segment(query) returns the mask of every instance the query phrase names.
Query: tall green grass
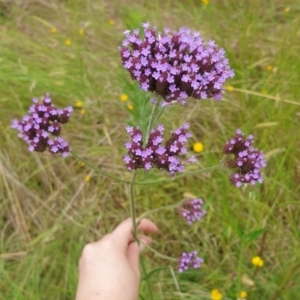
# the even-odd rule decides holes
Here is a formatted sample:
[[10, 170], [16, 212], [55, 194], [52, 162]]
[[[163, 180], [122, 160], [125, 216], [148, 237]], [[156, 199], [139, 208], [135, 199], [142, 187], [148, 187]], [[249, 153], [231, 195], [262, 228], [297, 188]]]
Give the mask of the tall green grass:
[[[200, 31], [206, 39], [212, 38], [226, 51], [236, 75], [229, 85], [222, 101], [191, 101], [186, 107], [176, 106], [169, 109], [162, 119], [169, 131], [186, 121], [190, 122], [194, 141], [202, 141], [206, 149], [198, 156], [198, 167], [204, 168], [218, 163], [222, 156], [222, 146], [238, 128], [255, 135], [255, 146], [265, 151], [268, 162], [263, 185], [238, 189], [229, 184], [227, 173], [219, 170], [136, 188], [137, 213], [181, 201], [184, 192], [188, 192], [205, 199], [207, 214], [202, 221], [190, 228], [173, 212], [158, 212], [151, 216], [160, 228], [160, 233], [155, 236], [153, 246], [158, 252], [174, 257], [180, 256], [181, 251], [197, 249], [206, 261], [201, 269], [181, 274], [171, 272], [176, 266], [146, 250], [143, 261], [148, 275], [143, 277], [140, 299], [150, 299], [146, 283], [150, 284], [153, 299], [210, 299], [210, 290], [217, 288], [223, 293], [223, 299], [236, 299], [236, 294], [243, 290], [247, 291], [249, 299], [298, 299], [300, 291], [300, 151], [299, 51], [300, 5], [297, 1], [238, 1], [228, 0], [212, 1], [206, 6], [200, 1], [92, 1], [86, 0], [16, 1], [2, 0], [0, 4], [0, 133], [0, 299], [74, 299], [78, 275], [77, 262], [85, 243], [99, 239], [129, 215], [129, 186], [100, 175], [71, 157], [64, 159], [45, 153], [29, 153], [10, 126], [11, 119], [23, 116], [30, 104], [33, 96], [39, 97], [50, 91], [54, 103], [59, 106], [72, 105], [81, 99], [85, 115], [77, 108], [70, 121], [63, 129], [63, 135], [70, 143], [74, 151], [93, 164], [126, 180], [131, 179], [123, 164], [124, 143], [128, 138], [123, 126], [142, 122], [140, 112], [148, 112], [150, 104], [138, 105], [143, 97], [122, 67], [117, 49], [122, 40], [122, 31], [140, 26], [141, 22], [148, 21], [159, 28], [168, 27], [175, 30], [182, 26]], [[259, 254], [264, 260], [264, 266], [256, 270], [251, 264], [251, 258]], [[130, 95], [127, 104], [118, 100], [121, 93]], [[146, 178], [158, 179], [163, 174], [153, 171]], [[146, 175], [141, 171], [137, 180], [142, 180]], [[128, 102], [134, 106], [133, 112], [127, 108]], [[84, 181], [87, 175], [91, 176], [91, 181]], [[69, 46], [64, 43], [68, 39], [72, 40]], [[84, 29], [84, 34], [79, 34], [79, 29]]]

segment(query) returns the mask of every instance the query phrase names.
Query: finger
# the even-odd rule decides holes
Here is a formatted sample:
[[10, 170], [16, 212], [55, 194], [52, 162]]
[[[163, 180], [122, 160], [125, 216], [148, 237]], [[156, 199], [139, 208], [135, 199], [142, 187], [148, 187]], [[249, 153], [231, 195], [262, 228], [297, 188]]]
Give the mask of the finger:
[[140, 245], [137, 244], [137, 242], [133, 242], [129, 244], [127, 251], [127, 256], [128, 262], [133, 270], [138, 274], [139, 274], [139, 258], [141, 251], [147, 246], [145, 245], [150, 245], [152, 240], [150, 237], [142, 236], [138, 239], [140, 240]]
[[[119, 225], [116, 228], [112, 233], [111, 236], [115, 238], [115, 240], [122, 244], [127, 246], [129, 243], [133, 241], [132, 230], [133, 226], [132, 225], [132, 219], [128, 218]], [[159, 230], [157, 227], [153, 222], [148, 219], [142, 219], [139, 224], [137, 230], [146, 233], [153, 233]]]

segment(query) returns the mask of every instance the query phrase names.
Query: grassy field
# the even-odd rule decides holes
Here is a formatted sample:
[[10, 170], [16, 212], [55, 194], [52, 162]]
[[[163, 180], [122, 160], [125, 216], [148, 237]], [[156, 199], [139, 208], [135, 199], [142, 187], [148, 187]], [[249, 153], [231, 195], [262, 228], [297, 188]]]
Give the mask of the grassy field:
[[[126, 151], [123, 145], [129, 138], [124, 128], [129, 123], [137, 125], [151, 106], [123, 68], [117, 49], [123, 38], [122, 31], [140, 27], [141, 23], [148, 21], [159, 28], [170, 27], [173, 31], [183, 26], [199, 31], [206, 40], [213, 39], [224, 49], [236, 76], [227, 83], [226, 92], [222, 101], [191, 101], [184, 107], [177, 105], [168, 109], [160, 122], [165, 123], [167, 132], [187, 121], [191, 124], [192, 140], [189, 146], [192, 153], [192, 143], [200, 140], [204, 145], [204, 151], [197, 155], [197, 168], [205, 168], [217, 164], [222, 157], [223, 144], [240, 128], [255, 137], [255, 146], [264, 151], [268, 162], [262, 185], [237, 189], [229, 183], [227, 172], [219, 169], [144, 186], [140, 185], [135, 188], [138, 215], [155, 208], [176, 203], [188, 192], [204, 199], [207, 216], [190, 228], [174, 211], [163, 211], [152, 214], [152, 218], [161, 230], [154, 238], [153, 249], [166, 256], [178, 258], [182, 251], [196, 249], [205, 262], [200, 269], [180, 274], [176, 272], [176, 265], [148, 250], [144, 252], [143, 263], [148, 276], [144, 275], [140, 291], [140, 299], [211, 299], [211, 290], [218, 289], [225, 299], [236, 299], [241, 290], [248, 292], [247, 300], [289, 300], [300, 299], [300, 133], [300, 55], [300, 2], [296, 0], [245, 1], [227, 0], [203, 1], [197, 0], [138, 1], [118, 0], [113, 1], [69, 0], [0, 0], [0, 7], [0, 206], [0, 299], [74, 299], [78, 275], [77, 263], [85, 243], [99, 239], [129, 215], [129, 185], [117, 182], [95, 171], [71, 156], [66, 159], [46, 153], [28, 153], [26, 145], [10, 127], [11, 120], [22, 116], [31, 104], [31, 98], [41, 96], [49, 92], [56, 106], [77, 105], [70, 122], [64, 126], [62, 134], [76, 153], [95, 166], [125, 180], [130, 180], [131, 174], [126, 170], [122, 158]], [[147, 174], [140, 170], [137, 181], [169, 177], [164, 172], [152, 171]], [[258, 255], [264, 260], [263, 268], [251, 265], [251, 259]], [[122, 92], [129, 96], [127, 101], [119, 101]], [[147, 285], [151, 287], [153, 295], [149, 295]]]

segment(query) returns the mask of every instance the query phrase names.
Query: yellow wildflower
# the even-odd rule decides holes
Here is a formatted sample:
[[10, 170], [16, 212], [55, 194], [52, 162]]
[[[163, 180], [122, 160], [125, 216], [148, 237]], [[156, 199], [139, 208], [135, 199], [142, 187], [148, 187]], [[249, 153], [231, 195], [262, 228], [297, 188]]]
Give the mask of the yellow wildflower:
[[230, 85], [225, 86], [226, 90], [229, 91], [233, 91], [234, 89], [234, 87]]
[[267, 65], [266, 68], [267, 71], [272, 71], [273, 67], [272, 65]]
[[114, 25], [115, 24], [114, 20], [110, 19], [108, 23], [111, 25]]
[[128, 95], [127, 95], [124, 93], [123, 92], [120, 96], [120, 100], [124, 102], [128, 100]]
[[82, 167], [86, 166], [85, 165], [85, 163], [83, 162], [79, 162], [79, 166]]
[[265, 95], [267, 94], [267, 90], [265, 89], [261, 89], [261, 93]]
[[83, 106], [83, 102], [81, 100], [77, 100], [75, 104], [75, 107], [80, 108]]
[[87, 176], [85, 176], [84, 180], [85, 182], [89, 182], [91, 178], [88, 174]]
[[79, 29], [78, 32], [79, 35], [83, 35], [84, 33], [84, 29]]
[[254, 266], [261, 267], [264, 265], [264, 262], [260, 256], [257, 256], [253, 257], [251, 261]]
[[213, 289], [211, 292], [211, 300], [220, 300], [222, 299], [222, 295], [218, 289]]
[[203, 151], [204, 147], [203, 143], [199, 142], [197, 142], [193, 144], [193, 151], [199, 153]]
[[56, 33], [57, 31], [58, 30], [54, 27], [51, 27], [50, 32], [52, 33]]
[[290, 11], [290, 7], [286, 7], [284, 10], [285, 13], [288, 13]]
[[133, 110], [134, 108], [132, 104], [128, 104], [127, 107], [129, 110]]
[[242, 300], [247, 298], [247, 292], [243, 291], [241, 291], [238, 298]]
[[67, 39], [66, 41], [65, 39], [65, 44], [66, 46], [70, 46], [72, 42], [71, 39]]
[[81, 109], [80, 112], [81, 115], [85, 114], [87, 112], [83, 109]]
[[201, 0], [201, 1], [204, 5], [208, 5], [209, 4], [209, 0]]

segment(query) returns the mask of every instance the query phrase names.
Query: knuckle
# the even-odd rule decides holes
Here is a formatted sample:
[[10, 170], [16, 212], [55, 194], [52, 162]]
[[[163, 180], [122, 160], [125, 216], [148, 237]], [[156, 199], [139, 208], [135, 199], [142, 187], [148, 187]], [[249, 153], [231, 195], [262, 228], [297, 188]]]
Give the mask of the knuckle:
[[89, 243], [85, 245], [83, 249], [83, 252], [90, 252], [92, 249], [93, 251], [94, 245], [93, 243]]
[[95, 245], [92, 243], [88, 243], [90, 244], [86, 244], [83, 249], [82, 252], [81, 256], [79, 260], [79, 267], [81, 270], [85, 269], [85, 267], [89, 265], [94, 261], [96, 252]]
[[81, 258], [85, 258], [89, 257], [94, 253], [95, 249], [95, 245], [93, 243], [89, 243], [85, 245], [82, 251], [82, 253]]

